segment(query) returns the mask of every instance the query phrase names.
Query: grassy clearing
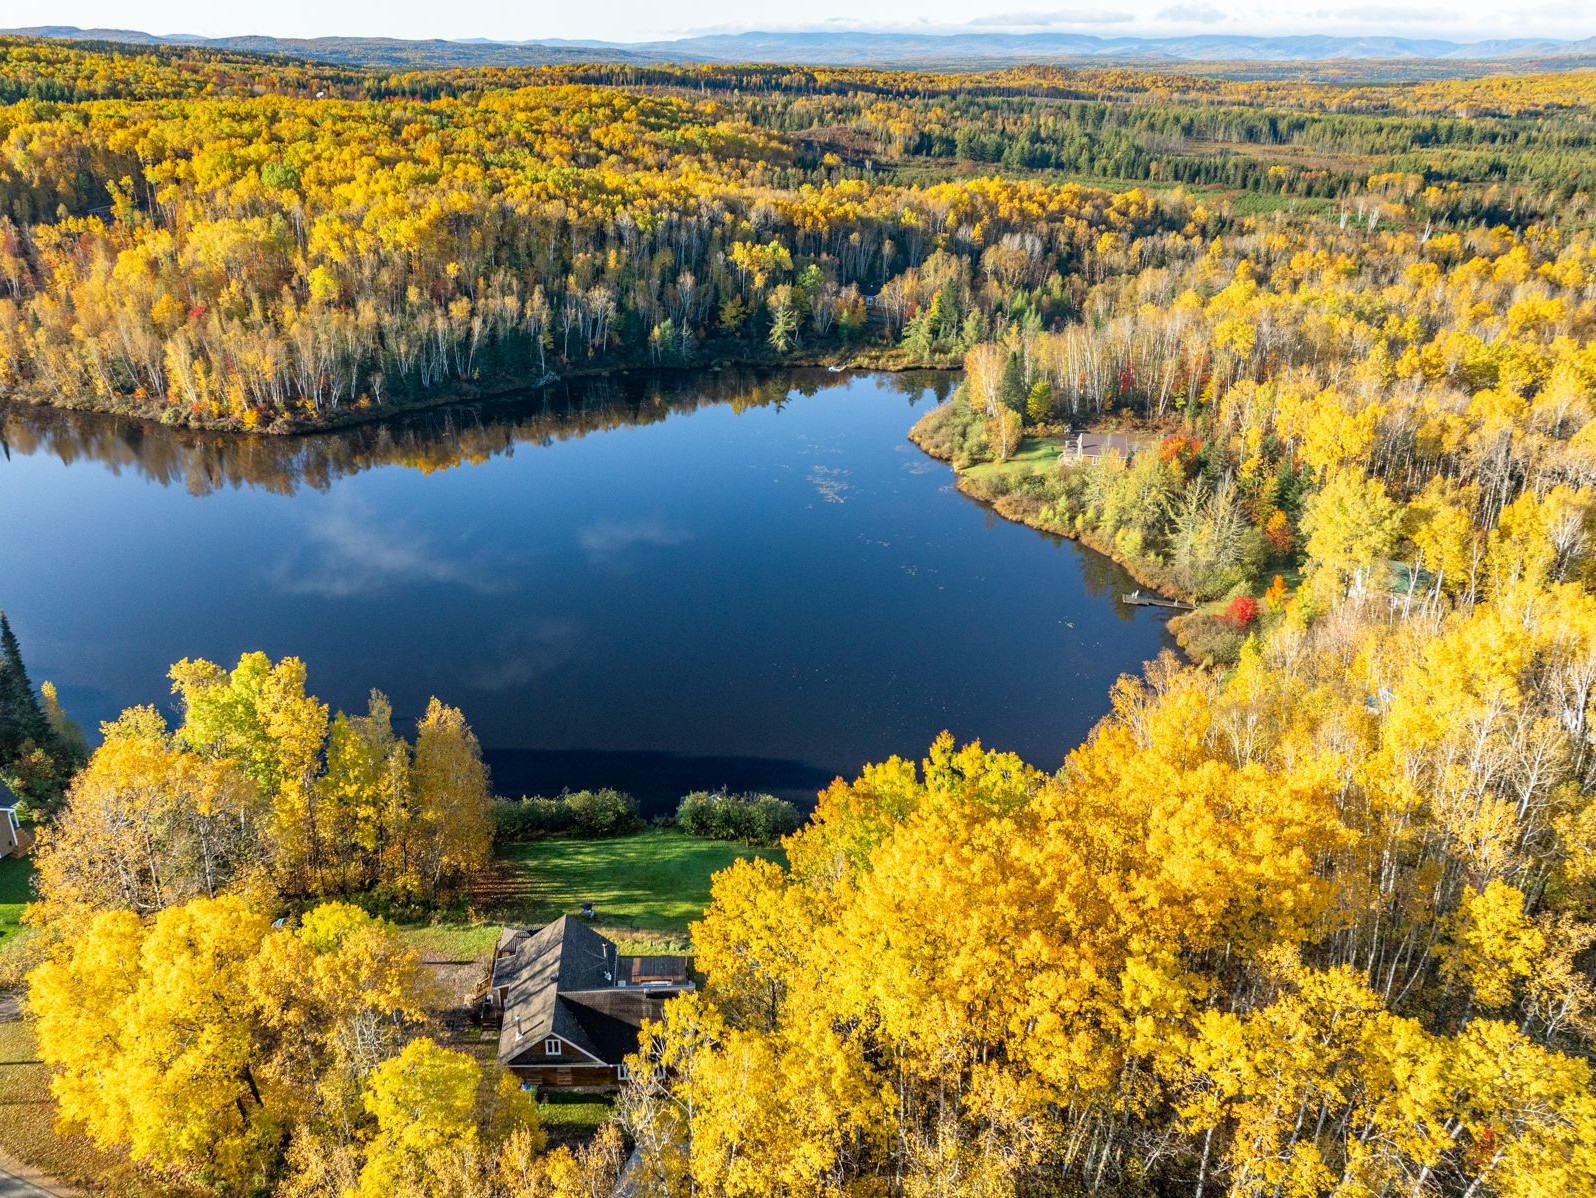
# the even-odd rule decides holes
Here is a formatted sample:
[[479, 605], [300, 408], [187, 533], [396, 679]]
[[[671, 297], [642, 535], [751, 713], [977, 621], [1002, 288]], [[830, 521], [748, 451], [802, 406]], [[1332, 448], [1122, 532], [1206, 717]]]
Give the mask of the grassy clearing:
[[1065, 438], [1061, 436], [1024, 437], [1017, 451], [1005, 462], [983, 462], [974, 464], [960, 472], [967, 477], [978, 480], [1008, 473], [1023, 473], [1053, 466], [1058, 460], [1064, 449]]
[[515, 910], [524, 923], [543, 923], [564, 914], [578, 914], [583, 901], [593, 901], [601, 924], [657, 932], [685, 932], [688, 923], [700, 916], [709, 902], [711, 876], [740, 858], [760, 856], [784, 860], [779, 850], [695, 839], [676, 832], [656, 831], [608, 841], [551, 840], [507, 847], [503, 857], [522, 880], [522, 897]]
[[596, 911], [595, 926], [618, 942], [623, 952], [668, 952], [685, 950], [687, 925], [700, 916], [709, 902], [711, 876], [740, 858], [758, 856], [785, 862], [780, 850], [696, 839], [673, 831], [649, 831], [632, 836], [605, 840], [552, 839], [507, 846], [501, 851], [497, 876], [463, 917], [404, 928], [404, 936], [430, 959], [461, 961], [485, 958], [491, 951], [502, 924], [537, 926], [565, 914], [579, 914], [583, 901], [593, 901]]
[[589, 1094], [550, 1092], [539, 1105], [539, 1115], [551, 1146], [584, 1144], [613, 1114], [612, 1102]]
[[1227, 197], [1232, 214], [1236, 216], [1247, 216], [1262, 215], [1284, 212], [1300, 215], [1323, 215], [1331, 210], [1333, 200], [1321, 197], [1308, 197], [1259, 192], [1240, 191]]
[[31, 899], [30, 883], [32, 876], [32, 866], [26, 858], [0, 858], [0, 950], [19, 933], [22, 910]]
[[28, 859], [0, 858], [0, 993], [18, 984], [29, 966], [30, 953], [24, 946], [26, 939], [36, 935], [35, 929], [23, 927], [20, 922], [25, 907], [33, 898], [30, 887], [33, 871]]
[[470, 961], [486, 959], [494, 947], [500, 928], [498, 923], [480, 923], [442, 919], [437, 924], [400, 926], [400, 935], [428, 961]]

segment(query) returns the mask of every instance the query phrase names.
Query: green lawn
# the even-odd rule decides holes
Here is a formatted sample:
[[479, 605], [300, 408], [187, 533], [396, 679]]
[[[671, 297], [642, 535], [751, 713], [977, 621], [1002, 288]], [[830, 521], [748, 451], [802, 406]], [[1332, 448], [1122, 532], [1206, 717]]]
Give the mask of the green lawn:
[[700, 916], [710, 900], [710, 876], [742, 857], [763, 856], [785, 862], [781, 849], [758, 849], [740, 844], [700, 840], [672, 831], [651, 831], [632, 836], [606, 840], [552, 839], [507, 846], [500, 853], [498, 878], [476, 900], [468, 918], [407, 927], [404, 935], [427, 956], [437, 959], [470, 960], [489, 954], [502, 924], [537, 926], [565, 914], [578, 914], [584, 901], [595, 903], [595, 926], [617, 941], [624, 951], [670, 951], [685, 948], [687, 925]]
[[508, 846], [503, 856], [524, 880], [524, 894], [518, 912], [527, 923], [543, 923], [565, 913], [577, 914], [583, 901], [594, 901], [599, 921], [607, 925], [661, 932], [680, 932], [701, 915], [710, 898], [710, 876], [742, 857], [765, 856], [783, 860], [780, 849], [755, 849], [739, 844], [701, 840], [675, 832], [659, 831], [605, 841], [559, 839]]
[[972, 465], [961, 473], [971, 478], [979, 479], [1001, 473], [1028, 472], [1055, 464], [1062, 451], [1065, 438], [1058, 436], [1024, 437], [1017, 451], [1005, 462], [983, 462]]
[[565, 1145], [574, 1147], [586, 1143], [601, 1126], [613, 1118], [614, 1110], [612, 1101], [591, 1094], [547, 1092], [539, 1106], [539, 1117], [548, 1137], [549, 1147]]
[[32, 875], [32, 867], [26, 858], [0, 858], [0, 948], [4, 948], [18, 932], [23, 908], [32, 898], [29, 886]]

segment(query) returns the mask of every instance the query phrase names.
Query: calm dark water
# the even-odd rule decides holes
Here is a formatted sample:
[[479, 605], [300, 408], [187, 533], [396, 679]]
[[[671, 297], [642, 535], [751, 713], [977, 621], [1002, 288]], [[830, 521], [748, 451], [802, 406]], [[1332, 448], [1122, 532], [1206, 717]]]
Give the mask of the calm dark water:
[[362, 709], [368, 688], [382, 688], [410, 720], [433, 693], [463, 708], [484, 743], [501, 794], [610, 784], [630, 790], [656, 809], [693, 787], [759, 788], [807, 801], [831, 778], [892, 754], [919, 755], [944, 727], [1053, 769], [1107, 709], [1109, 686], [1168, 644], [1161, 617], [1117, 602], [1128, 580], [1106, 559], [1000, 519], [954, 491], [948, 468], [921, 455], [904, 433], [949, 385], [945, 378], [728, 374], [602, 383], [513, 403], [456, 407], [332, 436], [244, 441], [179, 434], [115, 419], [23, 410], [0, 412], [0, 600], [21, 637], [35, 680], [51, 679], [86, 728], [134, 703], [171, 704], [164, 671], [184, 655], [230, 663], [248, 648], [305, 658], [315, 692], [336, 706]]

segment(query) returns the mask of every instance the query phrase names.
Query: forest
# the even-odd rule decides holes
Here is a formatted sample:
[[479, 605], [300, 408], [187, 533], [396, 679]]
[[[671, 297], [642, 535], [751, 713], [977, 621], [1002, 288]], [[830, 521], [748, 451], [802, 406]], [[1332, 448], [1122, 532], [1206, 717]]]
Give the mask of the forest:
[[[1113, 688], [1110, 712], [1056, 773], [952, 736], [832, 783], [778, 858], [743, 859], [720, 873], [691, 941], [702, 985], [649, 1030], [607, 1124], [583, 1143], [554, 1143], [547, 1106], [444, 1042], [421, 963], [388, 917], [452, 902], [487, 866], [492, 843], [628, 817], [613, 795], [497, 804], [464, 713], [435, 699], [407, 740], [378, 692], [361, 714], [330, 713], [295, 658], [173, 665], [174, 718], [136, 707], [86, 741], [0, 625], [0, 771], [38, 813], [37, 885], [18, 971], [60, 1118], [160, 1192], [298, 1198], [597, 1198], [620, 1177], [646, 1198], [1398, 1198], [1557, 1198], [1596, 1189], [1596, 133], [1592, 73], [1386, 83], [1041, 68], [959, 75], [767, 67], [571, 66], [394, 74], [232, 54], [9, 40], [0, 46], [0, 389], [16, 401], [107, 409], [182, 427], [154, 466], [203, 490], [253, 469], [287, 490], [410, 456], [402, 427], [252, 460], [191, 431], [295, 431], [546, 378], [638, 366], [792, 362], [956, 367], [960, 375], [912, 436], [1002, 515], [1094, 546], [1193, 610], [1177, 622], [1183, 646]], [[463, 440], [469, 458], [659, 410], [603, 402], [486, 425]], [[791, 825], [752, 799], [689, 795], [678, 818], [707, 837], [772, 839]], [[51, 443], [66, 454], [92, 435], [63, 413]], [[1121, 448], [1083, 457], [1082, 431], [1119, 433]], [[735, 381], [735, 403], [777, 402], [770, 385]]]
[[395, 74], [199, 50], [138, 49], [0, 39], [0, 255], [0, 394], [30, 401], [116, 410], [176, 424], [285, 432], [591, 370], [731, 361], [955, 366], [965, 349], [1014, 329], [1037, 333], [1088, 319], [1090, 286], [1200, 257], [1214, 235], [1319, 216], [1451, 231], [1580, 219], [1593, 183], [1588, 73], [1367, 85], [1228, 80], [1117, 70], [1028, 69], [968, 75], [773, 68], [581, 66]]

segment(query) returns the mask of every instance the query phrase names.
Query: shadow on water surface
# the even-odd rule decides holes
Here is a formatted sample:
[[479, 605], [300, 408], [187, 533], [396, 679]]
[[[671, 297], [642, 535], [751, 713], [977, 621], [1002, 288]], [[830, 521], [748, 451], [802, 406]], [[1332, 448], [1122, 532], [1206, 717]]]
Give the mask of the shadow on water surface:
[[[68, 464], [93, 462], [198, 496], [247, 486], [286, 496], [305, 488], [326, 492], [336, 481], [382, 466], [401, 466], [431, 473], [513, 454], [518, 446], [547, 444], [620, 428], [644, 426], [707, 407], [729, 405], [734, 411], [781, 406], [793, 398], [845, 386], [860, 376], [819, 370], [754, 370], [741, 368], [698, 372], [634, 372], [559, 383], [519, 395], [426, 408], [343, 429], [288, 437], [172, 429], [128, 416], [0, 403], [0, 455], [46, 454]], [[954, 380], [947, 372], [914, 371], [887, 377], [905, 396], [919, 396], [929, 389], [945, 399]]]
[[11, 570], [0, 595], [40, 677], [56, 682], [74, 716], [90, 729], [134, 703], [169, 703], [167, 666], [186, 656], [228, 662], [250, 648], [304, 659], [313, 689], [336, 709], [363, 710], [368, 687], [385, 690], [404, 725], [435, 695], [461, 708], [480, 737], [501, 795], [613, 786], [634, 793], [649, 813], [668, 811], [684, 792], [721, 787], [767, 791], [806, 805], [833, 779], [895, 754], [917, 760], [942, 729], [1055, 769], [1108, 708], [1109, 688], [1169, 644], [1161, 619], [1118, 603], [1130, 580], [1116, 565], [1078, 545], [1013, 524], [954, 492], [949, 471], [907, 442], [917, 412], [952, 389], [952, 375], [729, 370], [597, 378], [502, 400], [455, 404], [330, 433], [284, 438], [195, 433], [105, 415], [0, 406], [0, 511], [7, 511]]

